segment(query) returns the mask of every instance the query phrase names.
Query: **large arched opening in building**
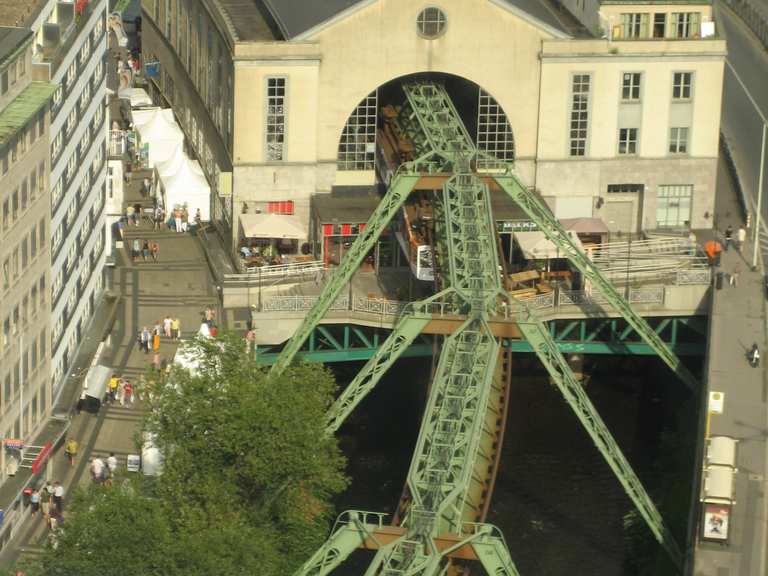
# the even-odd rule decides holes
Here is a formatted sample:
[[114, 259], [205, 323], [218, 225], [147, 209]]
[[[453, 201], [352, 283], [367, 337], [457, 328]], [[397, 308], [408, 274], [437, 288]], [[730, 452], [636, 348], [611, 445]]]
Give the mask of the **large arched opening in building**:
[[377, 152], [377, 146], [385, 128], [384, 111], [389, 106], [395, 107], [404, 104], [406, 97], [401, 87], [404, 82], [418, 80], [428, 80], [442, 84], [450, 96], [469, 133], [478, 149], [499, 160], [513, 163], [515, 156], [514, 134], [506, 114], [495, 98], [476, 83], [458, 76], [436, 72], [426, 72], [399, 77], [380, 86], [365, 96], [348, 117], [339, 139], [336, 168], [340, 171], [373, 171], [383, 159]]

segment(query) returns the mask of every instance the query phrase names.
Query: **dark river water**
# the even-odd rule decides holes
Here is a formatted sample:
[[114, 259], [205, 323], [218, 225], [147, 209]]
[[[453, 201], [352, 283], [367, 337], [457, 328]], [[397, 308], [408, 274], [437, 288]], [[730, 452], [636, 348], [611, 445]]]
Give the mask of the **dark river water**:
[[[625, 530], [625, 515], [634, 509], [620, 484], [536, 359], [530, 355], [515, 355], [510, 406], [500, 468], [487, 521], [501, 527], [520, 574], [540, 576], [626, 576], [638, 574], [660, 576], [671, 573], [663, 554], [642, 523], [633, 530]], [[659, 506], [681, 545], [685, 542], [695, 451], [697, 401], [657, 358], [594, 356], [585, 358], [584, 371], [590, 376], [585, 389], [634, 469]], [[418, 432], [431, 368], [431, 359], [402, 359], [361, 405], [340, 431], [340, 442], [349, 459], [350, 488], [338, 499], [338, 508], [393, 512], [400, 497]], [[358, 551], [337, 574], [361, 575], [371, 553]], [[340, 383], [348, 382], [361, 365], [334, 365]]]

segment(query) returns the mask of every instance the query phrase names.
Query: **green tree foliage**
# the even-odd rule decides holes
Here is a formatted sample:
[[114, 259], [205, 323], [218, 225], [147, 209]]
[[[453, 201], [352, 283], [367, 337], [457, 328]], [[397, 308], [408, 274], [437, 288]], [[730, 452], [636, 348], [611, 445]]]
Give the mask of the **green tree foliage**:
[[226, 335], [216, 339], [193, 342], [196, 367], [190, 370], [174, 366], [168, 378], [148, 384], [148, 414], [144, 427], [164, 455], [164, 473], [152, 482], [126, 481], [133, 489], [95, 487], [76, 496], [56, 550], [48, 549], [40, 563], [44, 574], [90, 576], [128, 575], [207, 576], [216, 574], [282, 576], [292, 573], [324, 540], [334, 513], [329, 501], [346, 487], [345, 461], [334, 437], [325, 433], [325, 415], [337, 388], [331, 373], [319, 365], [302, 364], [286, 370], [283, 375], [268, 382], [267, 373], [246, 352], [242, 338]]

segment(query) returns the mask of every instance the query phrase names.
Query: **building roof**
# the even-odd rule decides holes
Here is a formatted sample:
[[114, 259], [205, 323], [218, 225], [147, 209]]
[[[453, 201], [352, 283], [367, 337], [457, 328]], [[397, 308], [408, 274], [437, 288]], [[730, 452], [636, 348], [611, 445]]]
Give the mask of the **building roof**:
[[[329, 20], [345, 10], [362, 2], [364, 0], [260, 0], [268, 10], [277, 27], [285, 39], [289, 40], [298, 36], [318, 25]], [[563, 26], [550, 9], [544, 4], [543, 0], [487, 0], [502, 5], [524, 12], [545, 24], [563, 32]], [[220, 0], [220, 4], [238, 3], [243, 5], [257, 0]]]
[[56, 89], [57, 85], [45, 82], [32, 82], [9, 104], [0, 112], [0, 144], [4, 144], [20, 129], [45, 105]]
[[18, 50], [22, 46], [30, 40], [32, 35], [31, 31], [23, 28], [0, 26], [0, 66], [2, 66], [8, 58], [12, 57]]
[[0, 0], [0, 26], [19, 26], [30, 25], [34, 18], [46, 3], [46, 0]]
[[269, 13], [263, 5], [260, 0], [218, 0], [217, 4], [221, 7], [223, 17], [235, 41], [272, 41], [277, 39], [268, 20]]

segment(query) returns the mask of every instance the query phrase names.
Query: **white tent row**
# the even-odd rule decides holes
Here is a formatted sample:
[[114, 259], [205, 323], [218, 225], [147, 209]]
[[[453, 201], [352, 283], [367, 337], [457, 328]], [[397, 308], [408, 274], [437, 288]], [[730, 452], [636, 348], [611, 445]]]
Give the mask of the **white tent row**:
[[170, 159], [178, 149], [183, 148], [184, 134], [174, 120], [168, 118], [166, 114], [156, 113], [147, 122], [140, 124], [136, 127], [142, 145], [148, 144], [148, 164], [151, 168], [158, 163]]
[[194, 218], [195, 214], [199, 209], [202, 221], [210, 221], [210, 188], [198, 162], [189, 160], [180, 148], [174, 156], [166, 161], [155, 166], [163, 199], [163, 204], [169, 214], [176, 208], [186, 208], [190, 219]]

